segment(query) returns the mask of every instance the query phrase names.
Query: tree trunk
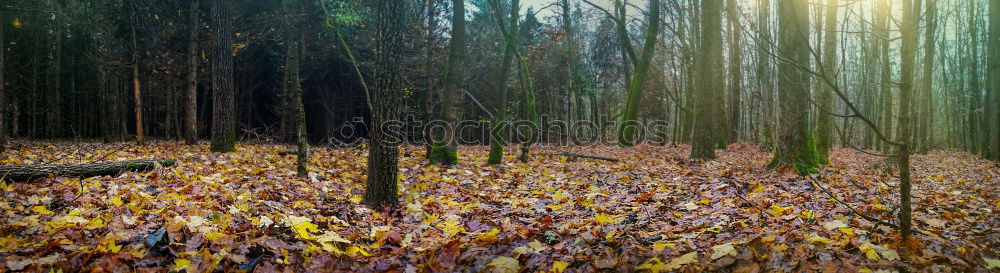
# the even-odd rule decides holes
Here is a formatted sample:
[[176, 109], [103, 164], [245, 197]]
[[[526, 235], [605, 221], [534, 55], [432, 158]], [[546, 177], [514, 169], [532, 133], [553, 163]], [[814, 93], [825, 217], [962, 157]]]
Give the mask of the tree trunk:
[[[508, 18], [509, 24], [507, 35], [504, 35], [505, 41], [505, 48], [500, 71], [500, 76], [497, 80], [496, 84], [500, 98], [499, 105], [493, 127], [490, 133], [490, 150], [488, 160], [488, 164], [498, 164], [502, 163], [506, 138], [505, 132], [509, 131], [507, 119], [507, 113], [508, 91], [507, 82], [511, 73], [511, 65], [517, 43], [517, 39], [519, 14], [519, 0], [512, 0], [510, 13]], [[503, 22], [498, 22], [499, 27], [504, 28]]]
[[[428, 25], [426, 47], [425, 45], [426, 55], [425, 80], [425, 99], [424, 103], [425, 111], [425, 121], [429, 122], [433, 116], [434, 106], [434, 87], [433, 83], [434, 59], [435, 34], [436, 30], [436, 11], [435, 2], [438, 0], [427, 0], [427, 15]], [[425, 157], [429, 160], [431, 156], [432, 147], [431, 132], [424, 132], [425, 152]]]
[[899, 134], [897, 142], [903, 144], [899, 147], [900, 189], [899, 231], [905, 240], [911, 233], [911, 215], [912, 211], [910, 193], [911, 188], [910, 173], [911, 123], [911, 93], [913, 88], [914, 60], [916, 48], [921, 7], [921, 0], [903, 0], [903, 18], [900, 26], [902, 44], [900, 54], [901, 73], [900, 78], [900, 101]]
[[[376, 78], [374, 90], [372, 116], [371, 136], [369, 143], [367, 182], [363, 203], [372, 207], [384, 205], [398, 205], [398, 157], [400, 140], [392, 136], [391, 130], [398, 127], [400, 110], [398, 106], [402, 104], [402, 81], [403, 65], [400, 61], [403, 57], [404, 2], [395, 0], [378, 0], [376, 4], [376, 28], [378, 32], [375, 40], [377, 53], [374, 74]], [[457, 10], [463, 9], [461, 5], [456, 5]], [[455, 4], [462, 4], [460, 0]]]
[[729, 90], [728, 111], [728, 129], [726, 134], [728, 143], [734, 143], [739, 141], [739, 136], [741, 124], [741, 93], [743, 89], [743, 74], [742, 35], [742, 29], [740, 25], [739, 7], [734, 0], [727, 0], [727, 20], [729, 24]]
[[920, 108], [918, 112], [919, 117], [915, 147], [918, 153], [925, 153], [930, 149], [932, 129], [935, 108], [934, 107], [933, 74], [935, 62], [936, 46], [936, 31], [938, 18], [937, 13], [937, 0], [928, 0], [926, 8], [926, 26], [924, 44], [924, 58], [923, 74], [921, 77], [921, 94], [918, 99]]
[[[758, 43], [757, 48], [758, 52], [757, 69], [758, 87], [761, 92], [762, 108], [761, 120], [763, 120], [763, 128], [761, 136], [766, 144], [773, 141], [775, 127], [773, 113], [774, 98], [772, 64], [772, 57], [766, 52], [771, 52], [771, 47], [769, 43]], [[758, 0], [758, 26], [757, 41], [771, 41], [771, 30], [770, 10], [771, 4], [770, 0]]]
[[232, 152], [235, 148], [235, 111], [234, 98], [235, 94], [233, 78], [233, 57], [235, 53], [233, 47], [233, 39], [232, 14], [225, 0], [213, 0], [212, 17], [215, 27], [213, 31], [213, 56], [212, 69], [213, 103], [213, 118], [211, 152]]
[[809, 87], [810, 77], [797, 66], [808, 66], [810, 58], [809, 43], [809, 23], [807, 3], [799, 0], [780, 0], [778, 13], [779, 25], [779, 47], [778, 55], [788, 60], [779, 64], [779, 104], [780, 110], [778, 134], [775, 147], [774, 156], [769, 167], [791, 167], [801, 174], [816, 172], [818, 165], [815, 144], [809, 128]]
[[[832, 146], [833, 120], [835, 112], [833, 102], [833, 91], [831, 86], [822, 86], [820, 90], [818, 105], [827, 111], [819, 111], [817, 119], [816, 145], [818, 156], [819, 164], [829, 164], [829, 151]], [[837, 29], [839, 4], [839, 0], [827, 0], [826, 4], [824, 34], [822, 54], [823, 58], [821, 65], [823, 75], [836, 83], [837, 76], [835, 71], [838, 67], [837, 62]]]
[[637, 59], [633, 76], [630, 82], [624, 114], [619, 128], [619, 132], [617, 141], [619, 146], [628, 147], [633, 146], [637, 136], [636, 131], [639, 105], [641, 101], [642, 94], [657, 39], [655, 38], [659, 32], [660, 18], [660, 0], [651, 0], [648, 6], [649, 14], [647, 18], [647, 25], [645, 31], [643, 49], [640, 57]]
[[136, 122], [136, 132], [137, 136], [136, 139], [137, 145], [144, 145], [145, 143], [143, 130], [142, 99], [140, 88], [139, 69], [139, 50], [137, 40], [137, 36], [136, 27], [133, 25], [131, 29], [131, 33], [133, 52], [131, 69], [132, 73], [133, 91], [135, 107], [134, 111]]
[[[879, 57], [882, 67], [880, 71], [880, 84], [883, 106], [883, 111], [881, 120], [883, 124], [883, 131], [890, 139], [894, 136], [893, 127], [893, 103], [892, 90], [891, 63], [889, 55], [889, 26], [887, 17], [891, 9], [889, 0], [879, 0], [876, 5], [876, 12], [875, 25], [878, 42]], [[878, 141], [883, 152], [888, 152], [891, 146]]]
[[[52, 30], [52, 36], [50, 48], [51, 66], [49, 72], [49, 92], [46, 96], [47, 101], [46, 132], [47, 137], [54, 138], [62, 136], [61, 91], [61, 59], [63, 36], [61, 24], [61, 14], [54, 16], [54, 26]], [[59, 13], [60, 7], [56, 4], [56, 13]]]
[[[7, 133], [5, 120], [6, 116], [6, 110], [9, 108], [5, 99], [4, 70], [4, 60], [5, 50], [0, 50], [0, 158], [4, 157], [7, 141]], [[4, 34], [4, 24], [0, 23], [0, 45], [5, 45]], [[4, 22], [2, 14], [0, 14], [0, 22]]]
[[988, 65], [987, 70], [989, 85], [989, 95], [990, 99], [988, 105], [989, 126], [993, 127], [989, 141], [989, 145], [991, 152], [991, 159], [996, 160], [1000, 160], [1000, 108], [1000, 74], [1000, 1], [989, 1], [989, 10], [988, 51]]
[[199, 4], [198, 0], [191, 1], [190, 12], [190, 27], [188, 39], [188, 57], [189, 61], [188, 72], [186, 78], [186, 84], [185, 127], [185, 143], [188, 145], [196, 145], [198, 140], [197, 115], [197, 89], [198, 85], [197, 78], [199, 64], [197, 46], [198, 29], [200, 25], [198, 17]]
[[59, 165], [21, 166], [0, 166], [0, 180], [18, 182], [30, 182], [35, 179], [47, 177], [51, 175], [67, 177], [73, 177], [84, 178], [98, 176], [115, 175], [125, 172], [135, 172], [148, 171], [153, 169], [158, 165], [166, 167], [172, 166], [175, 162], [174, 160], [132, 160], [127, 161], [104, 163], [91, 163], [81, 164]]
[[696, 59], [698, 71], [695, 75], [697, 86], [696, 102], [694, 106], [694, 123], [691, 152], [690, 157], [696, 159], [712, 159], [716, 157], [714, 150], [718, 135], [726, 133], [719, 131], [716, 123], [717, 119], [713, 119], [712, 110], [722, 96], [718, 93], [723, 92], [723, 82], [714, 76], [723, 73], [722, 52], [722, 30], [721, 25], [722, 1], [706, 1], [702, 3], [700, 19], [701, 30]]
[[449, 50], [448, 63], [446, 69], [444, 95], [444, 104], [442, 114], [446, 126], [440, 140], [434, 140], [430, 159], [430, 163], [440, 163], [446, 165], [458, 164], [458, 143], [455, 128], [462, 114], [462, 104], [467, 71], [465, 62], [466, 54], [465, 0], [453, 0], [452, 36]]

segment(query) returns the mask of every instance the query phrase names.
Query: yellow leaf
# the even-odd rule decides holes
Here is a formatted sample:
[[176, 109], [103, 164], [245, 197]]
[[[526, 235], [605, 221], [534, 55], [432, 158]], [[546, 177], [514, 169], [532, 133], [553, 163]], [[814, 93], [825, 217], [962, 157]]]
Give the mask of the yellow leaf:
[[711, 247], [713, 252], [711, 258], [713, 260], [723, 257], [728, 256], [737, 256], [738, 252], [732, 244], [732, 242], [724, 244]]
[[493, 242], [497, 240], [497, 235], [498, 235], [500, 231], [498, 228], [494, 228], [490, 231], [485, 233], [482, 233], [477, 236], [479, 240], [487, 242]]
[[1000, 267], [1000, 259], [992, 259], [984, 258], [984, 259], [986, 263], [986, 269], [991, 269]]
[[854, 229], [852, 228], [841, 228], [839, 229], [845, 236], [849, 237], [853, 237], [854, 235]]
[[205, 234], [204, 237], [212, 242], [215, 242], [227, 236], [226, 235], [226, 234], [220, 232], [212, 231]]
[[878, 253], [873, 247], [870, 243], [865, 242], [865, 243], [860, 244], [858, 248], [865, 254], [868, 259], [872, 261], [876, 261], [880, 260], [880, 257]]
[[[4, 181], [0, 181], [0, 190], [7, 191], [13, 191], [12, 183], [11, 185], [9, 185], [5, 182]], [[997, 204], [1000, 205], [1000, 203]]]
[[834, 221], [823, 222], [823, 227], [828, 230], [831, 230], [843, 228], [847, 228], [849, 226], [840, 220], [832, 220]]
[[812, 236], [808, 238], [808, 240], [810, 243], [817, 244], [817, 243], [822, 244], [830, 244], [830, 240], [827, 238], [821, 236], [815, 235]]
[[188, 268], [191, 264], [189, 260], [185, 259], [175, 259], [174, 262], [174, 266], [173, 264], [172, 270], [177, 271], [183, 270], [187, 270]]
[[692, 263], [697, 263], [697, 253], [698, 252], [694, 251], [677, 258], [672, 259], [670, 264], [664, 270], [672, 271], [680, 268], [684, 265]]
[[569, 264], [568, 262], [558, 261], [554, 261], [551, 270], [550, 268], [550, 272], [561, 273], [565, 271]]
[[859, 273], [872, 273], [873, 271], [871, 269], [867, 268], [862, 268], [864, 269], [859, 270]]
[[775, 205], [773, 205], [767, 212], [773, 216], [776, 217], [780, 217], [784, 215], [787, 210], [792, 209], [792, 207], [791, 206], [787, 207], [783, 207]]
[[457, 220], [452, 219], [448, 219], [440, 228], [450, 236], [454, 236], [458, 234], [459, 233], [464, 232], [466, 231]]
[[700, 199], [700, 203], [704, 205], [708, 205], [710, 201], [706, 199], [702, 199], [701, 201]]
[[34, 206], [31, 210], [37, 213], [45, 215], [53, 214], [53, 212], [49, 210], [44, 206]]
[[658, 258], [652, 258], [652, 259], [641, 265], [635, 268], [638, 269], [646, 269], [650, 271], [650, 272], [657, 273], [663, 270], [666, 265]]
[[668, 247], [672, 249], [676, 248], [676, 245], [672, 243], [665, 243], [657, 242], [653, 244], [654, 251], [659, 252], [663, 251], [664, 249]]
[[310, 219], [306, 217], [296, 216], [287, 216], [287, 223], [295, 234], [296, 238], [308, 240], [312, 240], [317, 237], [311, 233], [318, 232], [317, 225], [311, 223]]
[[117, 206], [122, 206], [123, 204], [123, 202], [119, 196], [116, 196], [112, 198], [107, 201], [112, 205]]
[[492, 272], [499, 273], [517, 273], [520, 269], [519, 261], [513, 258], [504, 256], [499, 256], [491, 261], [488, 265], [488, 267], [492, 268]]
[[103, 219], [99, 218], [93, 218], [84, 228], [89, 230], [103, 227], [107, 224]]
[[772, 244], [771, 247], [773, 250], [781, 252], [782, 251], [789, 249], [789, 246], [783, 243], [779, 243], [777, 244]]
[[601, 224], [601, 225], [614, 223], [616, 219], [612, 216], [602, 213], [599, 214], [595, 216], [595, 221], [597, 224]]

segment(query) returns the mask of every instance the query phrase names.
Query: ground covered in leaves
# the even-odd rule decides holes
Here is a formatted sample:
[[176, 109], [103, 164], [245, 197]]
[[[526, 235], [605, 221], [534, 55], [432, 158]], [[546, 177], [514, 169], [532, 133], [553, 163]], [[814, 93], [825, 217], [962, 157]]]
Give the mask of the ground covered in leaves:
[[[876, 272], [880, 271], [985, 272], [1000, 270], [999, 170], [993, 163], [959, 152], [934, 152], [914, 157], [914, 192], [916, 239], [902, 242], [891, 228], [860, 217], [858, 212], [892, 225], [898, 201], [891, 162], [845, 148], [832, 151], [833, 164], [812, 178], [764, 169], [770, 154], [746, 143], [733, 145], [712, 162], [687, 161], [688, 147], [644, 146], [633, 148], [603, 147], [535, 147], [531, 162], [519, 164], [510, 155], [502, 166], [486, 166], [486, 147], [461, 147], [462, 165], [449, 168], [425, 165], [422, 147], [407, 147], [401, 157], [400, 207], [371, 209], [359, 204], [364, 191], [366, 151], [362, 148], [313, 148], [310, 179], [294, 177], [294, 156], [277, 155], [288, 146], [241, 144], [233, 154], [211, 154], [206, 145], [188, 146], [173, 142], [157, 142], [144, 147], [127, 144], [17, 143], [0, 165], [33, 165], [140, 159], [180, 159], [175, 166], [150, 172], [81, 179], [56, 177], [3, 185], [0, 212], [0, 271], [115, 271], [221, 271], [290, 272], [313, 271], [393, 272], [591, 272], [595, 271]], [[619, 158], [619, 162], [569, 158], [553, 155], [565, 151]]]

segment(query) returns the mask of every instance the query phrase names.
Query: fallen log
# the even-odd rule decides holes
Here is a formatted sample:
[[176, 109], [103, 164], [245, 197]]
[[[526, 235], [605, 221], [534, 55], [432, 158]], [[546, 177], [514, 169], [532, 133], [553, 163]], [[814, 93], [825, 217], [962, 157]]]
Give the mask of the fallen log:
[[108, 175], [109, 176], [117, 175], [124, 172], [140, 172], [152, 170], [158, 165], [166, 167], [172, 166], [176, 160], [131, 160], [117, 162], [74, 164], [61, 165], [9, 166], [0, 166], [0, 179], [7, 181], [18, 182], [30, 182], [36, 179], [47, 177], [53, 175], [58, 176], [83, 178]]
[[567, 152], [563, 152], [563, 153], [556, 154], [554, 155], [561, 156], [571, 157], [578, 158], [584, 158], [600, 160], [608, 161], [613, 162], [618, 162], [619, 160], [615, 158], [591, 155], [579, 154]]

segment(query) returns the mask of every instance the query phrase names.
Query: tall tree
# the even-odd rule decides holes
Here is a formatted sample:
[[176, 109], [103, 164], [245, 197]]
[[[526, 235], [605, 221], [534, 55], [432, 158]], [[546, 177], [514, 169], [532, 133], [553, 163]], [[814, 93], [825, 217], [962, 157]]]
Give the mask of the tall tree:
[[[817, 148], [819, 162], [822, 164], [829, 164], [829, 151], [832, 146], [833, 120], [833, 94], [832, 87], [826, 86], [821, 86], [818, 102], [820, 110], [817, 116], [816, 149]], [[836, 81], [837, 58], [837, 37], [838, 33], [837, 28], [838, 20], [839, 0], [827, 0], [826, 5], [825, 13], [823, 41], [821, 71], [828, 78]]]
[[915, 56], [921, 7], [921, 0], [902, 0], [903, 15], [900, 30], [902, 43], [900, 53], [900, 91], [899, 134], [897, 142], [902, 144], [898, 146], [900, 173], [900, 202], [899, 225], [901, 235], [905, 238], [911, 234], [911, 218], [912, 209], [910, 197], [911, 184], [910, 177], [910, 152], [912, 140], [911, 135], [911, 95], [913, 88], [913, 80]]
[[773, 115], [774, 95], [772, 65], [772, 59], [768, 52], [772, 52], [771, 45], [771, 4], [770, 0], [758, 0], [757, 27], [758, 27], [756, 48], [757, 52], [757, 60], [756, 75], [761, 98], [761, 109], [762, 113], [760, 118], [763, 122], [763, 126], [761, 135], [765, 142], [772, 141], [774, 136], [774, 128], [775, 128]]
[[213, 33], [212, 38], [213, 45], [212, 60], [213, 114], [211, 152], [232, 152], [235, 148], [235, 90], [233, 76], [233, 56], [235, 52], [233, 48], [233, 38], [235, 34], [233, 30], [232, 19], [232, 13], [229, 7], [229, 1], [221, 0], [212, 0]]
[[448, 126], [442, 132], [442, 139], [433, 144], [430, 160], [431, 163], [440, 163], [446, 165], [458, 164], [458, 142], [455, 128], [462, 114], [462, 106], [465, 83], [467, 77], [466, 60], [465, 0], [453, 0], [452, 32], [445, 75], [444, 98], [444, 104], [441, 115]]
[[690, 158], [709, 159], [715, 158], [714, 150], [716, 145], [717, 135], [726, 133], [717, 129], [717, 120], [712, 118], [712, 111], [714, 106], [719, 100], [723, 91], [723, 82], [714, 77], [723, 71], [722, 54], [722, 32], [721, 23], [722, 1], [706, 1], [702, 3], [700, 19], [701, 29], [699, 47], [696, 59], [698, 69], [695, 78], [698, 86], [694, 108], [694, 123], [691, 154]]
[[818, 162], [815, 145], [809, 124], [809, 86], [810, 78], [807, 73], [801, 70], [800, 66], [808, 67], [810, 58], [809, 39], [810, 35], [807, 2], [798, 0], [779, 0], [778, 20], [779, 42], [778, 55], [786, 60], [779, 64], [778, 92], [780, 113], [774, 156], [769, 166], [774, 167], [791, 167], [800, 173], [810, 173], [815, 171], [818, 166]]
[[62, 136], [63, 131], [62, 106], [61, 108], [62, 96], [61, 83], [63, 40], [64, 36], [62, 5], [59, 1], [50, 1], [53, 11], [50, 17], [51, 25], [48, 52], [49, 67], [47, 81], [48, 79], [48, 94], [45, 96], [47, 109], [46, 114], [46, 135], [53, 138]]
[[[883, 103], [883, 110], [881, 119], [883, 131], [890, 139], [894, 135], [893, 126], [893, 104], [891, 71], [892, 67], [889, 55], [889, 44], [890, 40], [889, 33], [889, 19], [891, 9], [889, 0], [877, 0], [875, 12], [875, 28], [877, 44], [878, 56], [881, 65], [880, 74], [880, 81], [881, 99]], [[883, 151], [888, 151], [891, 146], [879, 142]]]
[[[434, 64], [435, 35], [437, 30], [437, 22], [436, 18], [437, 13], [436, 4], [437, 0], [426, 0], [427, 34], [425, 49], [426, 58], [425, 69], [425, 99], [424, 104], [425, 116], [425, 120], [430, 120], [434, 112], [434, 99], [435, 91], [433, 82], [435, 69]], [[425, 158], [430, 159], [433, 146], [430, 141], [426, 141], [425, 146]], [[426, 140], [431, 132], [424, 132]]]
[[3, 50], [5, 46], [4, 38], [4, 28], [6, 24], [4, 22], [2, 13], [0, 13], [0, 159], [4, 154], [7, 141], [7, 133], [6, 129], [7, 125], [5, 122], [6, 114], [8, 107], [5, 97], [4, 72], [4, 56], [7, 50]]
[[189, 16], [189, 23], [190, 27], [188, 35], [188, 44], [187, 48], [188, 60], [188, 72], [186, 76], [186, 99], [185, 110], [186, 114], [184, 130], [186, 144], [191, 145], [197, 144], [198, 137], [197, 116], [197, 93], [198, 83], [197, 78], [199, 61], [198, 56], [197, 43], [198, 31], [200, 24], [199, 17], [199, 0], [193, 0], [190, 5]]
[[918, 126], [916, 136], [915, 149], [921, 153], [925, 153], [930, 149], [931, 143], [931, 134], [934, 116], [934, 112], [933, 73], [935, 64], [936, 46], [936, 32], [938, 19], [937, 4], [938, 0], [928, 0], [926, 4], [924, 40], [923, 72], [921, 78], [920, 94], [918, 97]]
[[987, 71], [989, 84], [989, 92], [990, 100], [988, 112], [992, 134], [989, 136], [992, 159], [996, 160], [1000, 160], [1000, 1], [994, 0], [989, 2], [989, 13], [988, 48], [989, 50]]
[[302, 100], [303, 92], [301, 84], [300, 60], [304, 53], [305, 48], [304, 44], [305, 34], [301, 31], [301, 27], [294, 16], [300, 14], [298, 5], [294, 2], [283, 2], [281, 8], [283, 12], [282, 19], [286, 49], [285, 78], [285, 91], [290, 108], [285, 108], [291, 110], [291, 121], [293, 125], [288, 127], [293, 130], [289, 135], [294, 136], [297, 147], [296, 159], [297, 163], [297, 175], [304, 178], [308, 176], [308, 167], [309, 145], [307, 139], [307, 132], [305, 112]]
[[133, 93], [135, 106], [134, 110], [136, 131], [136, 141], [138, 145], [145, 145], [143, 128], [142, 109], [142, 99], [140, 86], [139, 69], [139, 51], [137, 34], [135, 18], [136, 17], [134, 7], [133, 9], [133, 20], [131, 29], [132, 55], [131, 74], [132, 72]]
[[[504, 146], [506, 142], [504, 133], [508, 127], [507, 113], [508, 91], [507, 82], [511, 73], [512, 60], [514, 56], [514, 51], [517, 44], [517, 35], [512, 35], [518, 32], [519, 8], [519, 0], [512, 0], [509, 13], [507, 30], [504, 35], [505, 47], [500, 70], [500, 75], [497, 79], [496, 85], [500, 98], [499, 105], [490, 138], [490, 144], [491, 146], [488, 158], [488, 164], [498, 164], [502, 163], [504, 151]], [[497, 20], [497, 23], [500, 28], [505, 28], [503, 20]]]
[[[644, 31], [644, 42], [641, 54], [638, 58], [635, 58], [635, 70], [630, 81], [622, 121], [619, 128], [617, 141], [619, 146], [629, 147], [633, 145], [636, 137], [637, 122], [639, 106], [641, 102], [643, 87], [644, 86], [654, 51], [660, 24], [660, 0], [650, 0], [648, 6], [648, 15], [646, 19], [646, 27]], [[625, 9], [624, 5], [621, 5], [621, 10]], [[628, 48], [632, 48], [629, 44]]]
[[367, 186], [364, 198], [364, 203], [370, 206], [377, 206], [385, 204], [392, 205], [398, 204], [398, 167], [399, 139], [392, 136], [392, 131], [399, 128], [392, 125], [399, 122], [399, 107], [402, 103], [403, 92], [402, 87], [402, 79], [403, 67], [400, 61], [403, 57], [403, 32], [405, 27], [403, 22], [404, 12], [404, 1], [392, 0], [377, 0], [376, 5], [376, 46], [375, 69], [374, 73], [375, 79], [373, 102], [371, 134], [369, 145]]
[[727, 142], [731, 143], [738, 142], [741, 124], [741, 95], [743, 88], [743, 72], [742, 35], [742, 31], [739, 14], [740, 8], [735, 0], [727, 0], [727, 14], [729, 45], [729, 74], [728, 123], [727, 121], [728, 128], [726, 132]]

